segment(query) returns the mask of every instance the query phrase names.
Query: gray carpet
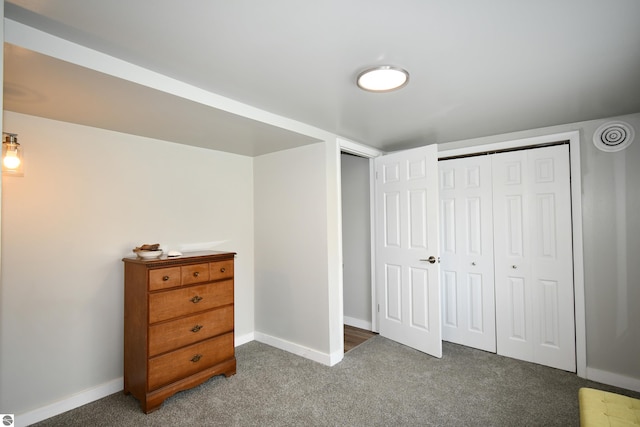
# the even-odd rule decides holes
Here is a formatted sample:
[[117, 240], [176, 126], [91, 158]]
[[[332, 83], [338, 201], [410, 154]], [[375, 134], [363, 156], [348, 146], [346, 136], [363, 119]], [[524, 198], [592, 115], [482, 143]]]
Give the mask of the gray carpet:
[[198, 387], [178, 394], [166, 400], [160, 409], [148, 415], [142, 413], [135, 398], [118, 393], [39, 423], [38, 426], [573, 426], [579, 425], [578, 389], [583, 386], [595, 387], [636, 397], [640, 394], [584, 380], [573, 374], [443, 342], [443, 359], [437, 359], [377, 336], [345, 354], [344, 361], [331, 368], [257, 342], [251, 342], [236, 348], [237, 374], [229, 378], [215, 377]]

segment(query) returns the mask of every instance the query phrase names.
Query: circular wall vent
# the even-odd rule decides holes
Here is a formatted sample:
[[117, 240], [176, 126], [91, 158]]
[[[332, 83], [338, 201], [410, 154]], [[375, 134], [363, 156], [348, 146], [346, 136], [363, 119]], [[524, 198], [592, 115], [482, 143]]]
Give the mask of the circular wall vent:
[[593, 141], [596, 147], [602, 151], [611, 152], [621, 151], [627, 147], [633, 142], [635, 133], [633, 127], [625, 122], [615, 121], [605, 123], [598, 127], [593, 136]]

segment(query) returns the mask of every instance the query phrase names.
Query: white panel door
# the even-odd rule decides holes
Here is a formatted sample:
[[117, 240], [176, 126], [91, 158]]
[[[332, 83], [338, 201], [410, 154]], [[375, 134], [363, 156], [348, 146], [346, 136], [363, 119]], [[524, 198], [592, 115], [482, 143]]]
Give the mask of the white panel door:
[[443, 340], [496, 353], [493, 240], [492, 188], [491, 157], [487, 155], [439, 161], [440, 219], [442, 319]]
[[495, 261], [497, 350], [499, 354], [575, 372], [575, 342], [571, 221], [569, 161], [568, 145], [557, 146], [497, 154], [493, 156], [494, 238]]
[[376, 251], [376, 276], [379, 325], [379, 332], [383, 336], [437, 357], [442, 357], [440, 314], [440, 297], [438, 253], [438, 198], [437, 145], [429, 146], [390, 154], [375, 159], [376, 179], [375, 183]]

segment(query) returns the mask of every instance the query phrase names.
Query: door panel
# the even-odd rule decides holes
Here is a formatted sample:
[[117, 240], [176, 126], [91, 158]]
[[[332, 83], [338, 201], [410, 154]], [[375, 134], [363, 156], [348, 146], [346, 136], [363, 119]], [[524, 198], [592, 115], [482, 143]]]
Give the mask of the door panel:
[[402, 322], [402, 310], [401, 303], [402, 299], [401, 282], [401, 266], [395, 265], [386, 265], [385, 286], [385, 292], [387, 303], [385, 306], [385, 316], [391, 321]]
[[413, 327], [422, 329], [428, 332], [430, 330], [429, 317], [429, 291], [428, 270], [421, 268], [410, 268], [410, 289], [411, 325]]
[[437, 357], [441, 357], [439, 265], [425, 261], [431, 256], [437, 258], [439, 253], [438, 228], [437, 146], [433, 145], [383, 156], [375, 159], [376, 177], [376, 236], [383, 237], [376, 240], [376, 273], [378, 288], [377, 297], [379, 304], [379, 329], [381, 335]]
[[384, 225], [385, 247], [393, 247], [400, 248], [400, 192], [390, 192], [384, 194]]
[[[468, 245], [468, 254], [478, 256], [482, 255], [482, 222], [483, 224], [481, 205], [481, 199], [478, 197], [468, 197], [466, 200], [466, 217], [468, 221], [468, 228], [466, 229]], [[489, 219], [485, 219], [486, 222]]]
[[483, 287], [482, 276], [478, 274], [469, 274], [468, 277], [469, 303], [469, 311], [468, 315], [469, 321], [469, 330], [478, 333], [482, 333], [485, 331], [484, 322], [484, 306], [482, 298], [483, 292]]
[[560, 348], [558, 323], [559, 319], [558, 281], [550, 280], [540, 280], [540, 286], [541, 296], [540, 300], [541, 304], [541, 320], [542, 324], [541, 331], [541, 345]]
[[493, 267], [493, 239], [491, 183], [491, 162], [488, 156], [439, 161], [441, 228], [441, 280], [443, 284], [442, 318], [443, 340], [494, 352], [496, 351], [494, 286]]
[[445, 253], [456, 253], [456, 227], [455, 204], [455, 198], [448, 198], [446, 199], [441, 199], [441, 242], [442, 248], [441, 252], [444, 256]]
[[[530, 311], [526, 306], [527, 300], [526, 295], [525, 282], [522, 277], [514, 277], [512, 276], [507, 278], [508, 294], [508, 298], [505, 305], [499, 307], [507, 309], [509, 314], [508, 323], [510, 327], [506, 332], [511, 340], [525, 342], [527, 341], [527, 330], [526, 326], [528, 322], [525, 317]], [[527, 352], [524, 352], [519, 358], [531, 359]], [[499, 353], [502, 349], [498, 347]]]
[[[523, 248], [525, 239], [523, 226], [524, 218], [523, 199], [521, 195], [506, 196], [506, 227], [505, 231], [507, 240], [509, 244], [507, 252], [509, 256], [514, 257], [521, 258], [524, 256], [524, 252]], [[495, 223], [501, 224], [500, 220]]]
[[417, 190], [413, 190], [409, 192], [409, 231], [410, 241], [409, 239], [410, 248], [424, 251], [428, 250], [428, 244], [427, 227], [426, 223], [428, 214], [427, 209], [427, 194], [425, 189], [421, 189]]
[[443, 293], [443, 339], [448, 340], [444, 332], [446, 328], [456, 328], [459, 326], [457, 308], [458, 310], [457, 281], [457, 275], [455, 271], [445, 271], [443, 270], [441, 274], [441, 281]]

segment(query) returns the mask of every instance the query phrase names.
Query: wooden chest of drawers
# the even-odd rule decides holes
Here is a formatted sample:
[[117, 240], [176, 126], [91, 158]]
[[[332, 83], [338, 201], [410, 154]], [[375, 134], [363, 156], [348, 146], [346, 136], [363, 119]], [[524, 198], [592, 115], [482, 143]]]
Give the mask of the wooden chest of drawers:
[[167, 397], [202, 383], [213, 376], [223, 374], [227, 377], [236, 373], [234, 342], [234, 252], [190, 252], [181, 257], [150, 260], [145, 260], [132, 257], [123, 259], [125, 270], [124, 321], [124, 393], [133, 395], [139, 400], [143, 411], [148, 413], [158, 408]]

